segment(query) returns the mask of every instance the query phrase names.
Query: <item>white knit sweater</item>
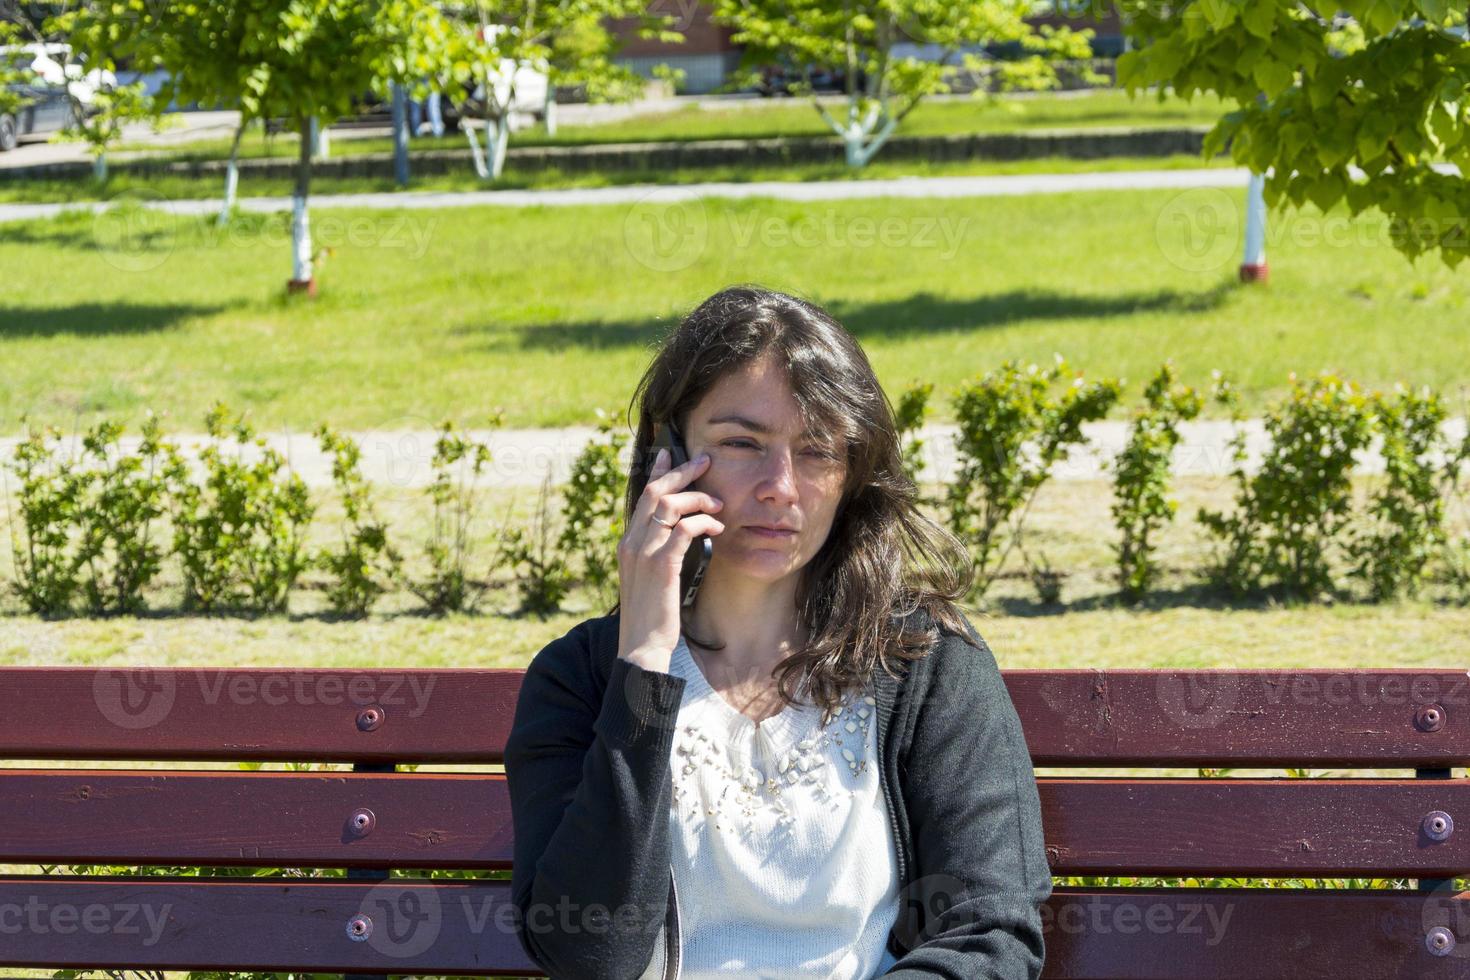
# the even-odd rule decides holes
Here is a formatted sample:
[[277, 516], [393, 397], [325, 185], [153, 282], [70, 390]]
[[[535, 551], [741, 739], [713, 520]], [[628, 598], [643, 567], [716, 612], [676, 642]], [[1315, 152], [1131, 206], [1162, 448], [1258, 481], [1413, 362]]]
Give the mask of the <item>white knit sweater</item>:
[[688, 980], [736, 976], [758, 980], [863, 980], [882, 975], [894, 962], [885, 942], [898, 914], [897, 855], [879, 779], [875, 706], [869, 689], [864, 697], [851, 697], [825, 729], [820, 726], [821, 708], [806, 701], [756, 725], [710, 687], [681, 636], [669, 672], [686, 680], [671, 757], [672, 797], [672, 862], [681, 918], [682, 974]]

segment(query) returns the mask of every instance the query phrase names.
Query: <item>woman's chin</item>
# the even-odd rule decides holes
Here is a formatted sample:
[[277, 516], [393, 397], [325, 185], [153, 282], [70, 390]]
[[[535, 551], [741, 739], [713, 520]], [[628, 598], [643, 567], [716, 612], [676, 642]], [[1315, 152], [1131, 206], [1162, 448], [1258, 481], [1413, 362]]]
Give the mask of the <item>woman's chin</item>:
[[[773, 549], [756, 548], [744, 550], [737, 554], [727, 553], [721, 556], [718, 562], [721, 575], [729, 574], [745, 578], [759, 579], [774, 582], [786, 577], [793, 571], [790, 554], [783, 554]], [[712, 558], [711, 573], [715, 570], [716, 559]]]

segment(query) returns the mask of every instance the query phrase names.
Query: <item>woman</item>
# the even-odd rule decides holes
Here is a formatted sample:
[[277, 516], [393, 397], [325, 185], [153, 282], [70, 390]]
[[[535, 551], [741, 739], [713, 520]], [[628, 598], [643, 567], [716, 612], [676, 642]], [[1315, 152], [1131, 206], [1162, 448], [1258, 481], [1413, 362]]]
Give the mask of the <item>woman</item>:
[[[915, 486], [905, 475], [891, 407], [857, 341], [825, 311], [780, 292], [737, 286], [710, 297], [684, 319], [655, 358], [635, 392], [639, 415], [619, 558], [620, 601], [607, 616], [585, 621], [538, 653], [525, 674], [504, 759], [516, 833], [512, 891], [522, 946], [553, 978], [703, 978], [1037, 977], [1044, 957], [1040, 907], [1051, 892], [1035, 778], [1016, 713], [989, 649], [953, 603], [967, 592], [973, 571], [961, 542], [917, 511]], [[679, 574], [685, 552], [697, 536], [710, 535], [714, 553], [694, 604], [680, 605]], [[656, 426], [673, 423], [691, 458], [673, 469], [663, 450], [645, 471]]]

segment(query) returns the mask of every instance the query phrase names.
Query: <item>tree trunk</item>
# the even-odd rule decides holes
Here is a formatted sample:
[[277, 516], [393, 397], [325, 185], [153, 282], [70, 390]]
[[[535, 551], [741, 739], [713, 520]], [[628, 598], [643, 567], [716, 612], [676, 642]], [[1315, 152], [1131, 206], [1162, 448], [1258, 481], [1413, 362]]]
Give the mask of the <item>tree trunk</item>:
[[299, 126], [301, 137], [293, 202], [292, 224], [293, 278], [288, 284], [288, 292], [298, 292], [315, 293], [312, 264], [312, 245], [307, 206], [308, 201], [312, 152], [312, 120], [302, 119]]
[[248, 123], [243, 118], [235, 133], [228, 162], [224, 196], [222, 207], [217, 219], [218, 225], [223, 225], [228, 222], [236, 200], [238, 180], [238, 155], [243, 133]]
[[544, 123], [548, 136], [555, 136], [557, 131], [556, 124], [556, 113], [557, 107], [555, 86], [548, 82], [547, 89], [547, 94], [544, 111]]
[[471, 150], [471, 158], [477, 176], [484, 180], [489, 178], [489, 170], [479, 143], [475, 136], [473, 120], [467, 119], [461, 119], [461, 128], [465, 134]]
[[882, 147], [896, 129], [896, 119], [890, 116], [877, 132], [872, 132], [878, 116], [870, 112], [867, 118], [860, 121], [854, 118], [843, 135], [846, 162], [849, 167], [856, 169], [865, 166]]
[[312, 117], [310, 121], [310, 132], [309, 141], [311, 156], [316, 159], [327, 159], [330, 151], [330, 142], [327, 126], [321, 125], [317, 117]]
[[93, 164], [93, 170], [94, 180], [100, 183], [107, 181], [108, 171], [108, 166], [105, 152], [98, 152], [94, 155]]
[[392, 86], [392, 118], [395, 180], [399, 187], [407, 187], [409, 180], [409, 162], [408, 151], [409, 123], [407, 118], [406, 94], [402, 85], [396, 82]]
[[487, 129], [486, 136], [490, 179], [498, 179], [502, 176], [509, 139], [508, 117], [497, 120], [487, 120]]
[[1268, 269], [1265, 251], [1265, 240], [1266, 208], [1263, 191], [1265, 178], [1263, 174], [1251, 173], [1247, 190], [1246, 228], [1244, 251], [1238, 277], [1244, 282], [1261, 282], [1268, 278]]

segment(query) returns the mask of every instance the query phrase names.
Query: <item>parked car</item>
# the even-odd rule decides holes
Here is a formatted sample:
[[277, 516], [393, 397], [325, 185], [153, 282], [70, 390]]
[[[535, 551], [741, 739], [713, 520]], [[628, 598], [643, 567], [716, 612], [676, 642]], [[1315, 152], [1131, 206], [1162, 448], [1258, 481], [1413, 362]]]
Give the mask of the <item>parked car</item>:
[[103, 69], [86, 70], [71, 60], [69, 46], [62, 44], [35, 44], [0, 47], [0, 56], [10, 68], [19, 70], [24, 80], [10, 85], [10, 90], [20, 95], [24, 104], [15, 113], [0, 113], [0, 151], [13, 150], [22, 136], [46, 134], [64, 129], [73, 121], [74, 103], [86, 108], [94, 104], [97, 89], [115, 85], [117, 80], [111, 71]]
[[[784, 58], [778, 62], [760, 66], [760, 77], [755, 86], [755, 90], [761, 97], [785, 96], [790, 94], [790, 87], [806, 81], [801, 67]], [[839, 69], [831, 69], [821, 66], [814, 66], [810, 73], [810, 82], [815, 92], [846, 92], [846, 72]], [[860, 86], [864, 76], [860, 70], [857, 77]]]

